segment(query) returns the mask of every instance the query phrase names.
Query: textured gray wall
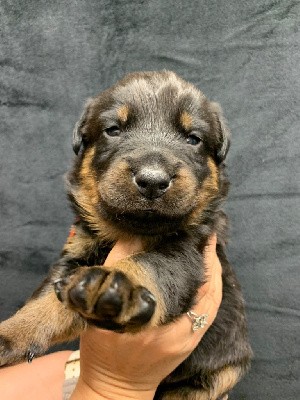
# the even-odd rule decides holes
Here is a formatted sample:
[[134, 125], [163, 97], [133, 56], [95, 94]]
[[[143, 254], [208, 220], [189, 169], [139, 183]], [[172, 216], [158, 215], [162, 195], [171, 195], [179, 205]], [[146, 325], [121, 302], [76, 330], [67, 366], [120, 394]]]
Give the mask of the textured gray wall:
[[20, 306], [45, 275], [49, 265], [56, 259], [66, 237], [73, 218], [65, 199], [63, 176], [72, 160], [71, 133], [85, 98], [101, 91], [129, 71], [140, 70], [172, 69], [201, 88], [208, 97], [221, 103], [232, 130], [233, 142], [228, 161], [232, 185], [227, 208], [232, 226], [229, 256], [241, 281], [246, 299], [251, 338], [255, 356], [251, 372], [236, 388], [231, 398], [255, 400], [278, 399], [292, 400], [300, 398], [299, 375], [300, 366], [299, 319], [299, 222], [300, 218], [299, 189], [299, 95], [300, 91], [299, 44], [300, 2], [290, 0], [243, 1], [191, 0], [187, 1], [157, 0], [142, 1], [102, 0], [52, 1], [40, 0], [0, 0], [0, 7], [0, 186], [0, 319], [6, 318]]

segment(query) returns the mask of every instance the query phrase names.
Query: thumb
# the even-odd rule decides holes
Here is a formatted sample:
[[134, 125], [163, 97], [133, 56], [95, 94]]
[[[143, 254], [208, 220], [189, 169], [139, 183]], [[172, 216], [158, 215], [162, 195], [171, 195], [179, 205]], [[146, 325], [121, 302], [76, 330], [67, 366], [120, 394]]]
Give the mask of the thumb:
[[121, 239], [116, 242], [105, 261], [104, 265], [107, 266], [111, 266], [120, 260], [142, 251], [143, 247], [141, 239], [137, 237], [133, 237], [135, 238], [125, 239]]

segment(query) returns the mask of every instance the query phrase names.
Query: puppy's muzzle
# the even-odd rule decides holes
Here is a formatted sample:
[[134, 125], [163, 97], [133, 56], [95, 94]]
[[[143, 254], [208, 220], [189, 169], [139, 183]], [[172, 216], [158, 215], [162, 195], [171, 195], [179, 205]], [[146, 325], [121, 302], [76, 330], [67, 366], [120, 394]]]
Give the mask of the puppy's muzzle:
[[171, 182], [171, 178], [167, 172], [163, 168], [156, 166], [158, 167], [148, 166], [144, 166], [134, 175], [133, 180], [134, 183], [141, 194], [148, 199], [154, 199], [160, 197], [170, 188]]

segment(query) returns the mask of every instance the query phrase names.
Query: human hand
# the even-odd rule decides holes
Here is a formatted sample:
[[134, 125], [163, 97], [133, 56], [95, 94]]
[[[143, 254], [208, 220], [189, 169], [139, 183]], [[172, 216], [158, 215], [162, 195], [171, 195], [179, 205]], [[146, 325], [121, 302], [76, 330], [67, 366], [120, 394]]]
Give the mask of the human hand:
[[[126, 333], [122, 334], [91, 327], [84, 332], [81, 338], [81, 372], [79, 380], [71, 400], [128, 399], [153, 399], [156, 389], [160, 382], [178, 366], [195, 348], [216, 317], [222, 296], [221, 266], [216, 253], [216, 234], [210, 238], [204, 254], [204, 262], [206, 266], [208, 281], [199, 290], [199, 300], [193, 309], [198, 314], [209, 314], [208, 323], [204, 328], [193, 332], [191, 328], [191, 321], [186, 314], [177, 321], [169, 325], [151, 328], [137, 334]], [[142, 250], [142, 242], [138, 239], [128, 241], [118, 241], [107, 258], [105, 265], [109, 266], [119, 260]]]

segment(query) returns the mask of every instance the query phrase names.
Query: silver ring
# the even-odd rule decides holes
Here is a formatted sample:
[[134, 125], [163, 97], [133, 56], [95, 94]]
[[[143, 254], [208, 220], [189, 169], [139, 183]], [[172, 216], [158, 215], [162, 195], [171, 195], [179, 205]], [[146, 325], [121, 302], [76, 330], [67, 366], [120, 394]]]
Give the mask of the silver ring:
[[208, 318], [208, 314], [204, 314], [198, 315], [193, 311], [190, 311], [186, 313], [191, 320], [192, 322], [192, 328], [193, 332], [201, 328], [201, 329], [205, 327], [204, 326], [208, 324], [207, 319]]

